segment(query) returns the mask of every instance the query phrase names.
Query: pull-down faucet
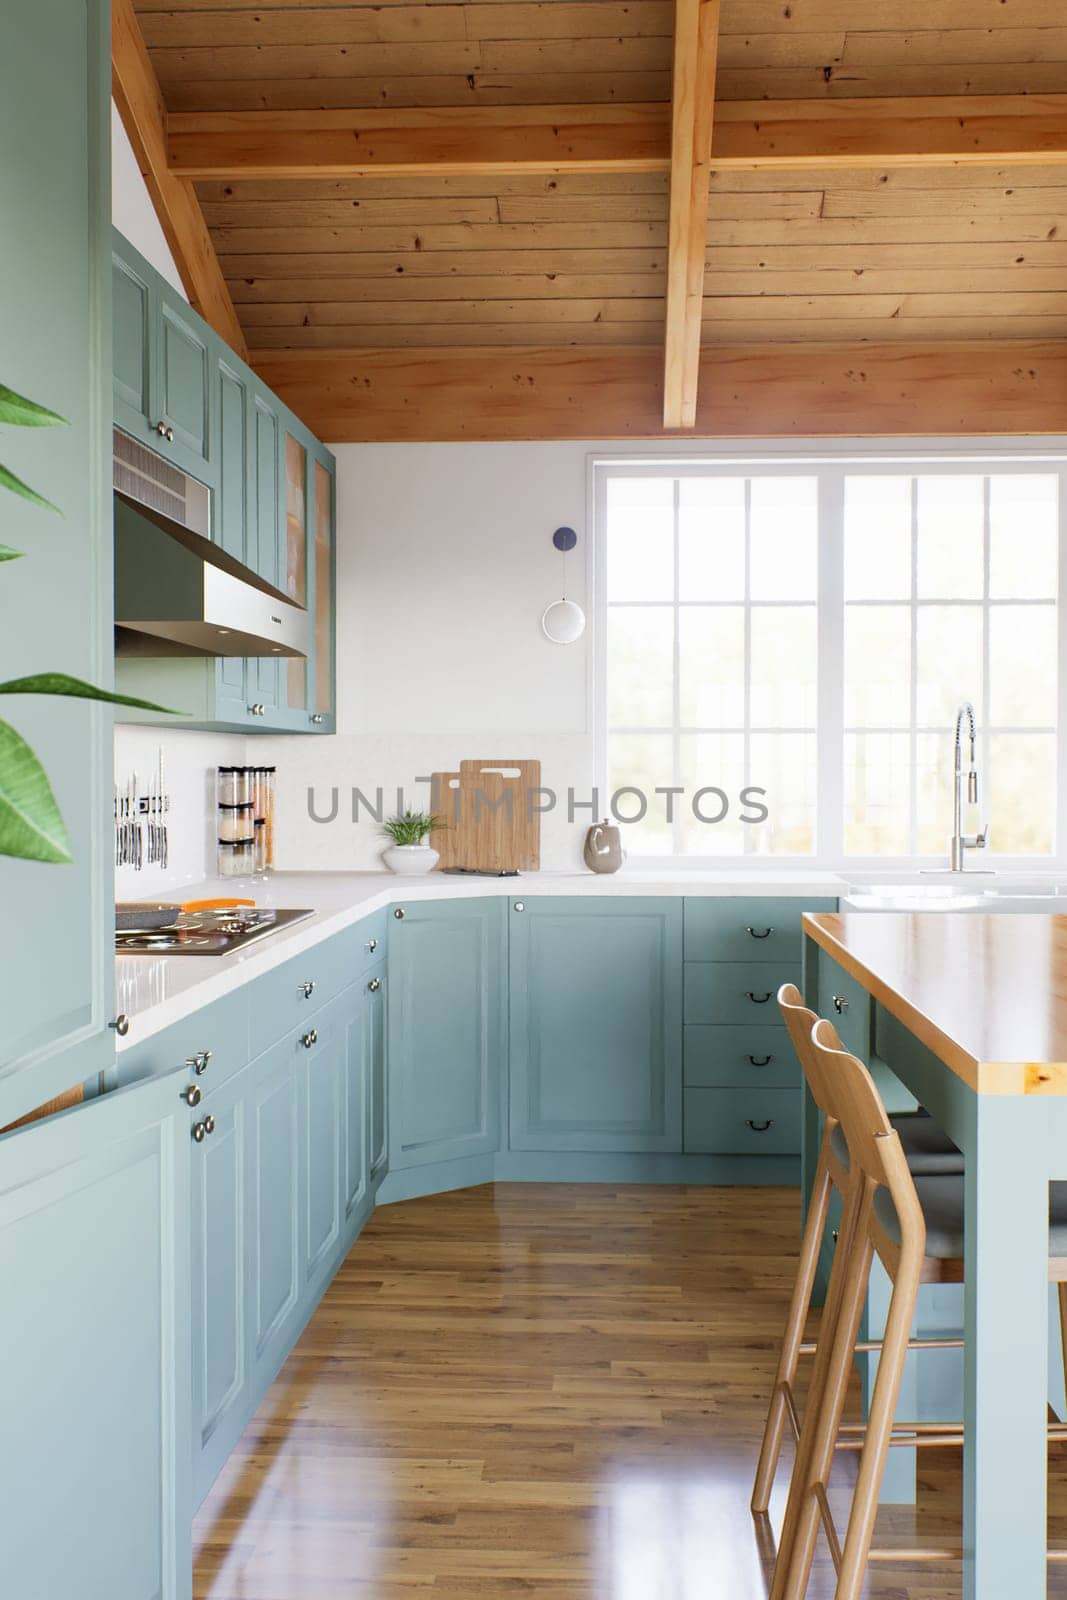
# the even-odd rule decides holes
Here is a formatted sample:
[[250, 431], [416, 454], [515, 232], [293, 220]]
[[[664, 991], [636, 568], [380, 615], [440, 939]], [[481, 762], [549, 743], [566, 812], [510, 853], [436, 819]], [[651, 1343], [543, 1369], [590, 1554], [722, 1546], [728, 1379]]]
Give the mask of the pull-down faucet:
[[963, 811], [963, 775], [962, 730], [965, 718], [968, 724], [969, 746], [969, 762], [967, 774], [967, 796], [969, 804], [977, 804], [979, 797], [979, 785], [976, 761], [976, 723], [973, 705], [968, 700], [960, 705], [956, 713], [954, 745], [953, 794], [953, 829], [949, 844], [950, 863], [949, 871], [962, 872], [969, 870], [987, 871], [991, 869], [968, 869], [965, 864], [965, 851], [986, 848], [988, 839], [988, 822], [984, 823], [980, 833], [970, 838], [963, 833], [962, 815]]

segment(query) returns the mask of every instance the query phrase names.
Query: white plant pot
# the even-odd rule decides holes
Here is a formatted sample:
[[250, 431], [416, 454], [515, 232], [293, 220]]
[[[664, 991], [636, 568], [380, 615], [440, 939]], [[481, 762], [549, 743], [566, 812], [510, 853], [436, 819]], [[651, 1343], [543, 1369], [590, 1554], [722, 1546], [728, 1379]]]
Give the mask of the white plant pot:
[[382, 857], [389, 870], [398, 875], [423, 875], [432, 871], [439, 859], [439, 852], [427, 845], [391, 845], [382, 852]]

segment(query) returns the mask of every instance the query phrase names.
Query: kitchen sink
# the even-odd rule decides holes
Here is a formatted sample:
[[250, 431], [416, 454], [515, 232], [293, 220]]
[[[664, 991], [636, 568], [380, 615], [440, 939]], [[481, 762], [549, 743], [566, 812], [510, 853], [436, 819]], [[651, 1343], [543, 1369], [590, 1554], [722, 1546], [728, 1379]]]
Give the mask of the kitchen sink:
[[1026, 877], [1020, 874], [945, 873], [922, 874], [858, 873], [849, 877], [848, 887], [841, 899], [842, 909], [861, 910], [1020, 912], [1056, 913], [1067, 910], [1067, 880], [1051, 877]]

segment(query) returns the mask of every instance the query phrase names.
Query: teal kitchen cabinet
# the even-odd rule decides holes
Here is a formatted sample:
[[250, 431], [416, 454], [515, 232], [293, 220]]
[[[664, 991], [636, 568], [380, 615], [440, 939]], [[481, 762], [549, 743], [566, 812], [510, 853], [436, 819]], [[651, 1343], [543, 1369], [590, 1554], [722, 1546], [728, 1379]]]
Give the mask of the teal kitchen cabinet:
[[800, 1153], [802, 1101], [799, 1067], [775, 1000], [783, 982], [801, 983], [803, 912], [833, 910], [836, 901], [767, 896], [733, 897], [686, 897], [684, 948], [684, 1150], [688, 1154], [792, 1156]]
[[676, 898], [536, 898], [510, 901], [510, 1146], [514, 1150], [566, 1151], [679, 1152], [682, 1147], [682, 901]]
[[389, 1161], [390, 1171], [496, 1151], [500, 1145], [501, 1087], [507, 1060], [505, 935], [508, 901], [496, 898], [400, 904], [394, 910], [389, 942], [388, 1032], [389, 1036]]
[[[189, 1600], [191, 1592], [189, 1197], [191, 1141], [174, 1074], [89, 1101], [62, 1115], [23, 1127], [0, 1140], [3, 1192], [0, 1198], [0, 1273], [3, 1283], [4, 1448], [0, 1450], [4, 1592], [21, 1600]], [[53, 14], [46, 58], [52, 68], [71, 31]]]
[[[299, 1085], [300, 1151], [300, 1294], [320, 1279], [331, 1265], [341, 1239], [347, 1164], [342, 1135], [348, 1132], [349, 1050], [354, 1051], [359, 1075], [358, 991], [354, 1011], [350, 990], [319, 1012], [298, 1039], [296, 1065]], [[361, 1162], [365, 1169], [365, 1138], [362, 1124], [356, 1132]], [[355, 1089], [362, 1107], [364, 1092], [361, 1077]]]
[[211, 484], [214, 473], [212, 383], [215, 355], [214, 336], [186, 301], [115, 232], [112, 242], [113, 348], [112, 352], [114, 416], [116, 425], [183, 471]]
[[[115, 425], [206, 485], [212, 495], [211, 534], [222, 549], [309, 612], [308, 658], [119, 658], [115, 674], [122, 691], [184, 711], [189, 726], [271, 732], [333, 732], [335, 725], [335, 465], [333, 456], [117, 231], [112, 235], [112, 274], [115, 314], [113, 348], [113, 404]], [[119, 712], [124, 720], [155, 724], [169, 719], [131, 708]]]
[[247, 1066], [190, 1109], [191, 1181], [191, 1283], [193, 1482], [195, 1503], [199, 1504], [243, 1428], [249, 1390], [249, 1286], [252, 1242], [249, 1232], [249, 1150], [248, 1123], [253, 1066]]
[[[0, 140], [7, 156], [0, 165], [0, 207], [4, 237], [0, 260], [0, 302], [5, 307], [1, 382], [63, 416], [66, 427], [3, 429], [2, 459], [7, 468], [60, 508], [61, 516], [3, 490], [0, 542], [24, 555], [0, 565], [0, 680], [59, 670], [110, 688], [112, 677], [112, 513], [110, 475], [111, 304], [109, 175], [110, 62], [107, 8], [94, 0], [71, 7], [67, 0], [43, 0], [8, 16], [0, 65]], [[0, 1017], [0, 1127], [109, 1065], [115, 1054], [108, 1024], [114, 1016], [111, 709], [68, 698], [5, 696], [3, 718], [35, 751], [49, 778], [69, 833], [71, 864], [49, 865], [0, 857]]]
[[288, 1349], [300, 1293], [300, 1194], [301, 1182], [300, 1092], [297, 1051], [303, 1048], [296, 1035], [282, 1040], [253, 1065], [248, 1092], [249, 1185], [248, 1212], [250, 1278], [248, 1300], [250, 1327], [249, 1377], [254, 1390], [260, 1393], [273, 1378]]
[[386, 1014], [386, 966], [383, 960], [370, 972], [364, 981], [365, 992], [361, 1012], [362, 1043], [362, 1069], [367, 1095], [366, 1108], [368, 1181], [375, 1186], [387, 1172], [389, 1159], [387, 1099]]

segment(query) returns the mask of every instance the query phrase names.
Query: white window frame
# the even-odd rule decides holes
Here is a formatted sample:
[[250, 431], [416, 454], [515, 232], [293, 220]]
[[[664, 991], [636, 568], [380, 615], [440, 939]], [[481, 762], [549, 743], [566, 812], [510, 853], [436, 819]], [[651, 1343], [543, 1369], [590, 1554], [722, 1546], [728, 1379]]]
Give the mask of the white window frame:
[[[1058, 438], [1035, 450], [1022, 449], [1008, 441], [993, 441], [981, 453], [955, 441], [931, 441], [924, 449], [893, 441], [877, 452], [861, 440], [831, 451], [815, 442], [809, 447], [773, 442], [738, 451], [693, 450], [691, 445], [649, 456], [595, 454], [588, 457], [591, 610], [593, 627], [589, 704], [600, 815], [609, 814], [606, 691], [607, 678], [606, 491], [609, 477], [780, 475], [817, 474], [819, 511], [817, 608], [818, 670], [816, 753], [816, 848], [811, 854], [630, 855], [636, 867], [775, 873], [783, 868], [863, 872], [888, 868], [915, 869], [947, 865], [947, 855], [844, 856], [844, 725], [843, 708], [844, 626], [843, 560], [844, 478], [853, 474], [1055, 473], [1059, 476], [1057, 719], [1055, 771], [1057, 784], [1053, 852], [1043, 856], [1012, 856], [996, 852], [996, 816], [991, 817], [991, 847], [983, 862], [1002, 871], [1064, 870], [1067, 865], [1067, 442]], [[987, 683], [988, 662], [977, 663], [976, 697]], [[987, 753], [989, 732], [983, 724], [981, 756]], [[988, 599], [974, 602], [988, 615]]]

